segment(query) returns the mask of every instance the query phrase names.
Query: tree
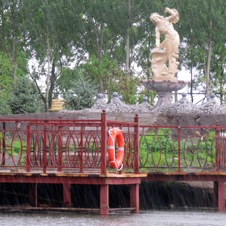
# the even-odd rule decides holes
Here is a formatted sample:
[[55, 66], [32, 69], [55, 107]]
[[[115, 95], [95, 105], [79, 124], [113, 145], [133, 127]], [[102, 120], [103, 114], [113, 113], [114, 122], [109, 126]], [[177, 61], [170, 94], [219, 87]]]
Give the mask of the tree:
[[50, 106], [51, 108], [51, 102], [57, 79], [60, 74], [61, 67], [68, 63], [68, 61], [74, 60], [73, 56], [74, 52], [74, 48], [79, 48], [78, 38], [80, 41], [81, 17], [79, 7], [80, 4], [78, 0], [70, 1], [59, 1], [45, 0], [47, 1], [39, 0], [33, 1], [27, 0], [23, 0], [23, 11], [25, 16], [31, 19], [27, 19], [24, 25], [28, 39], [27, 46], [28, 46], [27, 50], [31, 53], [30, 57], [36, 59], [36, 64], [39, 64], [36, 71], [33, 71], [32, 76], [33, 80], [36, 80], [37, 78], [44, 77], [46, 86], [45, 93], [42, 97], [45, 102], [45, 106], [46, 112]]
[[[205, 83], [206, 95], [208, 99], [210, 93], [212, 89], [211, 84], [214, 78], [211, 74], [213, 74], [212, 69], [211, 69], [214, 62], [212, 62], [216, 60], [215, 55], [216, 50], [219, 55], [218, 47], [223, 51], [225, 44], [224, 38], [226, 35], [226, 31], [224, 27], [226, 4], [226, 2], [222, 0], [211, 1], [211, 0], [192, 0], [188, 1], [175, 1], [181, 16], [180, 19], [181, 23], [180, 27], [180, 31], [182, 42], [186, 52], [182, 59], [182, 63], [185, 68], [192, 70], [194, 67], [199, 73], [197, 81], [198, 81], [200, 85], [200, 81]], [[224, 54], [224, 51], [221, 53]]]
[[9, 104], [8, 103], [8, 99], [9, 99], [11, 95], [11, 91], [10, 87], [11, 87], [13, 82], [11, 77], [9, 76], [1, 75], [0, 78], [0, 114], [2, 115], [9, 114], [11, 113], [11, 109]]
[[9, 100], [9, 104], [11, 108], [13, 114], [28, 113], [30, 113], [39, 112], [43, 110], [43, 106], [41, 100], [40, 102], [40, 97], [34, 84], [29, 79], [24, 76], [16, 79], [16, 84], [12, 90], [11, 89], [12, 94]]
[[79, 79], [73, 80], [70, 81], [70, 85], [66, 88], [63, 96], [66, 102], [65, 105], [67, 109], [78, 110], [80, 110], [86, 108], [91, 108], [94, 103], [95, 97], [97, 94], [97, 87], [93, 84], [91, 80], [81, 76]]
[[13, 65], [12, 67], [12, 62], [10, 58], [8, 58], [6, 54], [0, 51], [0, 114], [8, 114], [12, 113], [11, 110], [11, 109], [8, 103], [8, 99], [9, 99], [12, 93], [11, 91], [14, 83], [13, 82], [12, 71]]
[[107, 92], [103, 92], [103, 93], [108, 95], [109, 102], [113, 93], [113, 92], [117, 92], [121, 95], [123, 96], [125, 102], [129, 104], [133, 104], [137, 102], [135, 97], [139, 83], [138, 79], [137, 78], [132, 76], [126, 77], [123, 71], [119, 69], [117, 62], [106, 55], [104, 55], [101, 61], [94, 56], [90, 58], [87, 62], [79, 67], [83, 72], [85, 76], [89, 78], [97, 85], [100, 78], [103, 82], [103, 89]]
[[[199, 85], [205, 86], [207, 94], [212, 91], [220, 93], [223, 102], [224, 82], [224, 58], [225, 48], [224, 43], [225, 31], [224, 27], [226, 4], [225, 0], [172, 0], [168, 1], [164, 0], [128, 0], [124, 1], [118, 0], [66, 0], [62, 1], [50, 0], [14, 0], [10, 1], [0, 0], [0, 13], [1, 17], [0, 30], [0, 52], [9, 60], [10, 70], [4, 76], [11, 76], [15, 81], [16, 77], [27, 75], [28, 59], [35, 59], [34, 69], [30, 74], [39, 91], [41, 97], [45, 104], [46, 112], [51, 105], [51, 99], [66, 90], [57, 81], [64, 81], [65, 72], [67, 67], [72, 68], [70, 63], [82, 73], [85, 78], [98, 86], [98, 91], [105, 93], [110, 97], [113, 92], [117, 92], [123, 95], [125, 103], [133, 103], [137, 101], [137, 94], [140, 80], [152, 77], [151, 67], [149, 58], [151, 50], [154, 46], [154, 26], [150, 21], [149, 17], [152, 12], [163, 14], [165, 7], [176, 8], [180, 14], [180, 20], [175, 28], [179, 33], [181, 38], [180, 59], [180, 65], [191, 71], [192, 74], [191, 93]], [[156, 93], [146, 90], [142, 90], [142, 95], [148, 95], [153, 102]], [[80, 78], [73, 71], [71, 80]], [[38, 84], [42, 79], [45, 90]]]
[[0, 2], [0, 13], [1, 17], [0, 32], [0, 51], [4, 52], [5, 56], [11, 61], [11, 70], [9, 75], [13, 77], [14, 83], [17, 77], [27, 73], [27, 68], [28, 56], [24, 50], [25, 47], [26, 37], [23, 30], [23, 26], [25, 19], [22, 12], [21, 7], [22, 0], [14, 0], [10, 1], [2, 0]]

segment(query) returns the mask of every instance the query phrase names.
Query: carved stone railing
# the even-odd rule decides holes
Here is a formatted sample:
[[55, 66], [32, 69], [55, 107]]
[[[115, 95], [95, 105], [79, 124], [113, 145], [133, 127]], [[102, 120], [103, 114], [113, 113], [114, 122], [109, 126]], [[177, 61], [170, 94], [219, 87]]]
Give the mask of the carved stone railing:
[[211, 94], [208, 101], [200, 105], [196, 105], [186, 98], [186, 93], [182, 93], [182, 98], [176, 102], [171, 104], [158, 106], [153, 106], [148, 103], [148, 98], [144, 97], [142, 103], [134, 105], [128, 105], [123, 102], [119, 94], [115, 92], [112, 99], [110, 103], [106, 103], [105, 99], [103, 94], [98, 94], [95, 104], [89, 109], [81, 110], [87, 112], [102, 112], [102, 110], [106, 110], [108, 112], [115, 112], [142, 113], [155, 112], [172, 114], [173, 113], [185, 113], [208, 114], [221, 114], [226, 113], [226, 104], [221, 105], [217, 103], [215, 99], [215, 95]]

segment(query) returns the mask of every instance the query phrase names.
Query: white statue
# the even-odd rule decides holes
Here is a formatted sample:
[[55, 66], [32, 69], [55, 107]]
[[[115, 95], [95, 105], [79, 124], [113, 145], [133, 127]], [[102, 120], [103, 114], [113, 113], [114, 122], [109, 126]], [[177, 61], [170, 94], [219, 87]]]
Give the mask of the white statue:
[[[177, 10], [173, 9], [165, 8], [165, 12], [169, 13], [171, 15], [167, 17], [162, 16], [157, 13], [151, 13], [150, 20], [155, 24], [156, 28], [155, 30], [156, 34], [156, 47], [152, 51], [152, 69], [155, 79], [162, 80], [177, 80], [176, 75], [178, 71], [178, 58], [180, 39], [178, 33], [174, 28], [173, 25], [179, 21], [179, 14]], [[165, 39], [160, 43], [160, 38], [161, 34], [165, 36]]]

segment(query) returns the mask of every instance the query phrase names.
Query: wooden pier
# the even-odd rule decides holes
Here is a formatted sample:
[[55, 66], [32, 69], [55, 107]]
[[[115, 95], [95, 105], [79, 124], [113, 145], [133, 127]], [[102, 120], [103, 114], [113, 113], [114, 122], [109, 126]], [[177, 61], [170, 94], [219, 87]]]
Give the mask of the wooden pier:
[[[71, 187], [75, 185], [96, 185], [99, 189], [99, 208], [94, 210], [103, 215], [107, 215], [113, 210], [109, 208], [109, 186], [122, 185], [128, 185], [130, 190], [130, 207], [124, 209], [138, 214], [140, 210], [139, 189], [142, 181], [158, 182], [177, 181], [209, 181], [214, 182], [214, 189], [219, 211], [225, 211], [225, 193], [226, 169], [225, 165], [226, 153], [225, 133], [226, 127], [216, 126], [201, 127], [187, 126], [162, 126], [140, 125], [138, 115], [134, 116], [134, 122], [124, 122], [107, 120], [107, 114], [103, 112], [100, 120], [30, 120], [16, 120], [4, 118], [0, 120], [0, 186], [4, 184], [21, 184], [26, 186], [28, 206], [15, 207], [15, 209], [27, 210], [52, 209], [58, 209], [71, 211], [76, 209], [73, 205]], [[108, 132], [112, 128], [118, 128], [122, 130], [125, 141], [124, 147], [125, 151], [122, 170], [112, 169], [108, 162], [107, 148]], [[39, 201], [38, 187], [44, 184], [52, 184], [59, 185], [61, 197], [61, 206], [54, 207], [42, 205]], [[12, 206], [0, 206], [0, 210], [12, 209]], [[83, 211], [93, 211], [90, 207]]]

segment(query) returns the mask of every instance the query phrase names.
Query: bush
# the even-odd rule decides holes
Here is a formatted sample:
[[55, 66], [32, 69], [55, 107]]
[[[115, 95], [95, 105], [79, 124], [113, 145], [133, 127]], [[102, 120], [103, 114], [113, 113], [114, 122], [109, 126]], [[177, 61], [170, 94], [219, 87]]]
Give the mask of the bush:
[[38, 93], [34, 84], [26, 77], [18, 77], [12, 91], [12, 95], [9, 101], [9, 104], [11, 108], [13, 114], [29, 113], [40, 112], [42, 109], [42, 101], [41, 101]]

